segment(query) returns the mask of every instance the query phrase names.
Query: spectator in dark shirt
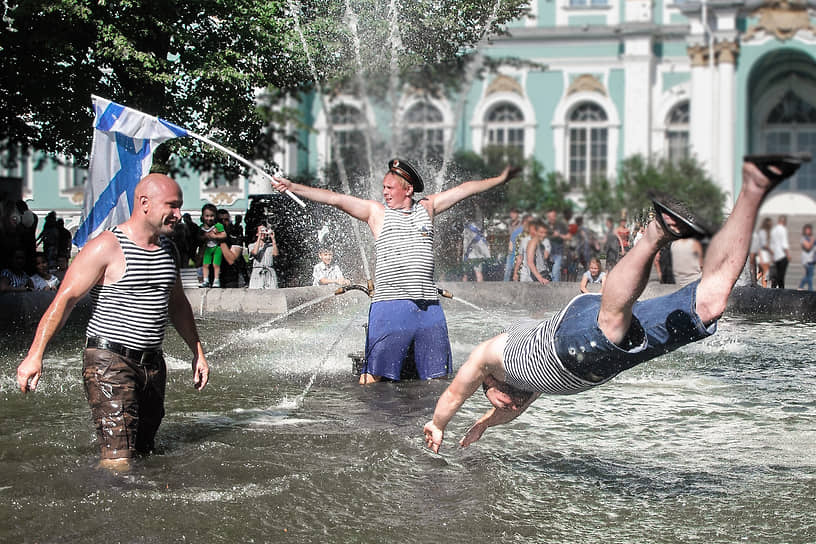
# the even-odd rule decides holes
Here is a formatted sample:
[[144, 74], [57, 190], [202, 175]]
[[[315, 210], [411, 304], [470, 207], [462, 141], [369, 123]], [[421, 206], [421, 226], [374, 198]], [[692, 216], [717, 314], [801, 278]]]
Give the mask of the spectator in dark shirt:
[[0, 292], [28, 291], [32, 290], [33, 286], [30, 277], [24, 269], [26, 257], [24, 248], [18, 248], [13, 251], [11, 263], [9, 267], [0, 271]]
[[607, 233], [603, 249], [603, 252], [606, 257], [606, 270], [610, 271], [620, 259], [622, 252], [622, 245], [619, 237], [615, 230], [614, 223], [611, 218], [607, 218], [606, 223]]
[[65, 257], [70, 257], [72, 250], [72, 236], [70, 231], [64, 226], [64, 219], [58, 218], [57, 220], [58, 248], [57, 254], [67, 256]]

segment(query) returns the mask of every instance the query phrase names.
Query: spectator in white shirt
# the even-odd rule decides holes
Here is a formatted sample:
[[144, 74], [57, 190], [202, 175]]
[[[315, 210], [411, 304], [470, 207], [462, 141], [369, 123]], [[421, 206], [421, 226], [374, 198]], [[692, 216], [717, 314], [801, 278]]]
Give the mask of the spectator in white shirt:
[[785, 288], [784, 282], [787, 268], [790, 256], [789, 251], [787, 223], [787, 219], [785, 215], [779, 216], [777, 225], [771, 230], [769, 246], [774, 263], [774, 272], [772, 276], [772, 287]]

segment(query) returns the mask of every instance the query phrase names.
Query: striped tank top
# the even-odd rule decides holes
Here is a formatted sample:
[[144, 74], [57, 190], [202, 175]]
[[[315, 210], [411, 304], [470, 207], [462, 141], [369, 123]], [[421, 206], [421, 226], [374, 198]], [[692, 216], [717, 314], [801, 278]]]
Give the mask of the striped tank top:
[[376, 268], [374, 301], [409, 299], [416, 300], [439, 300], [434, 280], [434, 258], [433, 254], [434, 236], [433, 224], [424, 206], [418, 202], [413, 202], [410, 211], [386, 208], [382, 230], [375, 243], [376, 255]]
[[146, 250], [136, 245], [116, 226], [110, 230], [115, 234], [123, 251], [125, 260], [125, 272], [119, 280], [107, 285], [96, 285], [91, 289], [92, 312], [86, 333], [87, 337], [96, 336], [136, 349], [146, 350], [159, 349], [162, 343], [168, 318], [168, 307], [170, 294], [177, 278], [178, 271], [175, 259], [175, 250], [170, 240], [163, 236], [159, 238], [160, 249]]
[[555, 333], [568, 306], [554, 316], [544, 321], [524, 320], [510, 326], [507, 331], [508, 336], [503, 353], [507, 383], [521, 390], [538, 392], [554, 395], [567, 395], [580, 393], [608, 381], [592, 382], [583, 379], [570, 372], [559, 359], [554, 343]]

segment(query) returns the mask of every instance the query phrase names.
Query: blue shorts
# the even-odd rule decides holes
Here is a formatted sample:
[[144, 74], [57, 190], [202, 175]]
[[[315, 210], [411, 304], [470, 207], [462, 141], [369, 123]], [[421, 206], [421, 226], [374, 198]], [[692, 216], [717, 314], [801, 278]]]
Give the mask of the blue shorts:
[[407, 300], [391, 300], [372, 303], [369, 310], [368, 332], [366, 344], [366, 363], [362, 372], [395, 380], [399, 380], [404, 359], [412, 346], [419, 378], [424, 380], [449, 375], [452, 364], [452, 356], [445, 317], [439, 301]]
[[602, 296], [591, 294], [576, 297], [566, 310], [556, 330], [554, 345], [557, 355], [566, 369], [577, 376], [592, 382], [604, 381], [627, 369], [688, 344], [705, 338], [716, 332], [716, 322], [706, 327], [695, 311], [698, 280], [671, 294], [636, 302], [633, 308], [633, 320], [625, 340], [628, 344], [625, 349], [610, 342], [599, 328], [597, 320]]

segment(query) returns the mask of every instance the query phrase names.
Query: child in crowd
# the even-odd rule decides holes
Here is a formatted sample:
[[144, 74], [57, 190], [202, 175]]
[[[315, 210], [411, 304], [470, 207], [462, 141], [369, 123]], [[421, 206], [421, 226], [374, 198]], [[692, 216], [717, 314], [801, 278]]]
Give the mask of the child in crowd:
[[0, 291], [30, 291], [33, 287], [31, 278], [25, 271], [26, 254], [24, 248], [17, 248], [13, 250], [11, 263], [9, 267], [0, 271]]
[[319, 257], [320, 261], [313, 267], [313, 285], [321, 285], [336, 284], [341, 286], [350, 284], [350, 281], [344, 278], [342, 272], [337, 264], [333, 264], [333, 252], [331, 248], [322, 246], [319, 250]]
[[[199, 286], [203, 288], [214, 287], [220, 287], [220, 268], [223, 256], [220, 246], [220, 242], [226, 239], [226, 234], [225, 229], [222, 223], [216, 221], [217, 208], [212, 203], [207, 203], [202, 208], [201, 223], [202, 239], [205, 243], [202, 265], [202, 282]], [[213, 271], [213, 280], [211, 284], [209, 274], [209, 267], [212, 263]]]
[[68, 256], [66, 255], [58, 254], [56, 258], [55, 265], [53, 268], [49, 268], [49, 272], [55, 275], [61, 283], [67, 271], [68, 267]]
[[580, 289], [581, 293], [589, 293], [591, 292], [602, 293], [606, 275], [602, 270], [600, 261], [596, 258], [590, 259], [588, 270], [583, 275], [581, 280]]
[[60, 281], [58, 277], [54, 275], [50, 272], [47, 258], [45, 254], [46, 253], [38, 252], [35, 257], [36, 267], [36, 273], [31, 278], [34, 290], [49, 290], [53, 291], [57, 290]]

